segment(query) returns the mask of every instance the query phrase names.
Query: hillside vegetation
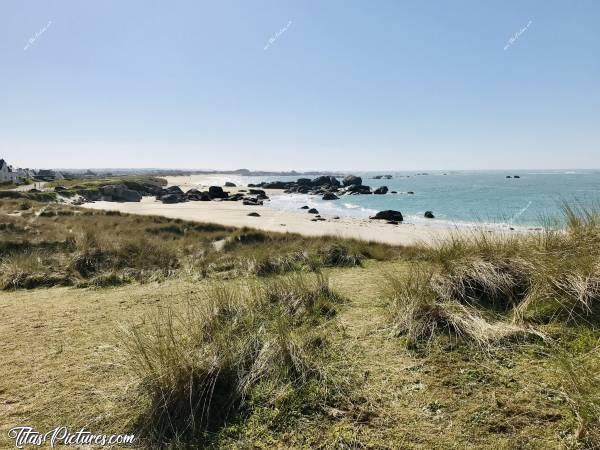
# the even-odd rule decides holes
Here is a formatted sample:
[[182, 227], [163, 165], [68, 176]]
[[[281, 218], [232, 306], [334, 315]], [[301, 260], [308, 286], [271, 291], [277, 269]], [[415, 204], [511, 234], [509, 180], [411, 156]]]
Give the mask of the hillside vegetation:
[[20, 198], [0, 200], [0, 307], [4, 320], [0, 323], [1, 377], [0, 442], [8, 444], [7, 429], [25, 423], [43, 431], [61, 425], [104, 433], [134, 433], [140, 448], [598, 448], [600, 439], [600, 219], [598, 213], [565, 208], [566, 229], [491, 238], [485, 234], [462, 235], [437, 246], [398, 247], [334, 238], [312, 238], [169, 219], [96, 211]]

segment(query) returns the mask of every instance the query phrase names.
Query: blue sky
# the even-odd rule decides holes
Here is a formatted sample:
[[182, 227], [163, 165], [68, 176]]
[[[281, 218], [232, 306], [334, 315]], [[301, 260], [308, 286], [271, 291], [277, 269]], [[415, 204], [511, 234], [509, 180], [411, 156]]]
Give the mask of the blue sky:
[[[17, 165], [36, 167], [122, 167], [380, 170], [540, 168], [600, 168], [600, 2], [593, 0], [571, 1], [324, 1], [193, 1], [105, 0], [101, 1], [1, 0], [0, 43], [0, 156]], [[531, 23], [505, 51], [510, 38]]]

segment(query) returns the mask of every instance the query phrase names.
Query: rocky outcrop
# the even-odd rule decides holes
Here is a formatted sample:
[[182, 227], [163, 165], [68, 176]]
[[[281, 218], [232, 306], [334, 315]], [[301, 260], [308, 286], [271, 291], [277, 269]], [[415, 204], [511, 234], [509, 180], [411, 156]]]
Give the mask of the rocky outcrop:
[[389, 191], [388, 190], [387, 186], [381, 186], [373, 191], [374, 194], [383, 195], [381, 194], [385, 194]]
[[294, 182], [290, 181], [279, 181], [265, 182], [247, 185], [252, 188], [279, 189], [283, 189], [285, 193], [295, 193], [327, 196], [333, 199], [330, 194], [334, 194], [338, 196], [341, 194], [371, 194], [371, 187], [362, 185], [362, 180], [359, 176], [349, 175], [344, 179], [343, 184], [334, 176], [321, 175], [315, 179], [301, 178]]
[[167, 204], [172, 204], [176, 203], [185, 202], [186, 200], [185, 196], [177, 194], [173, 193], [175, 194], [170, 194], [162, 195], [160, 199], [162, 203]]
[[236, 187], [236, 184], [235, 184], [231, 182], [225, 182], [224, 186], [227, 187]]
[[349, 185], [344, 188], [341, 192], [344, 194], [352, 195], [365, 194], [371, 194], [371, 188], [368, 186], [360, 184], [352, 184], [354, 185]]
[[129, 189], [124, 185], [119, 184], [117, 185], [108, 185], [100, 187], [99, 189], [102, 195], [105, 199], [109, 201], [120, 202], [138, 202], [142, 200], [142, 196], [139, 192]]
[[169, 194], [175, 194], [182, 195], [183, 193], [183, 192], [179, 186], [171, 186], [163, 190], [165, 191]]
[[322, 200], [338, 200], [339, 198], [338, 196], [333, 193], [329, 192], [326, 192], [322, 198]]
[[254, 217], [260, 217], [260, 214], [256, 212], [251, 212], [247, 214], [247, 216]]
[[319, 214], [318, 210], [314, 208], [312, 208], [308, 210], [308, 213], [311, 214]]
[[379, 211], [375, 216], [370, 217], [370, 219], [379, 220], [394, 221], [399, 222], [403, 221], [403, 217], [401, 212], [400, 211], [390, 210]]
[[343, 180], [343, 184], [344, 186], [357, 185], [362, 185], [362, 178], [358, 176], [351, 175], [347, 175]]
[[218, 186], [210, 186], [208, 192], [209, 195], [211, 199], [224, 199], [228, 197], [228, 192], [223, 191], [222, 187]]
[[424, 213], [424, 217], [426, 218], [430, 218], [431, 219], [435, 218], [435, 217], [432, 211], [427, 211]]

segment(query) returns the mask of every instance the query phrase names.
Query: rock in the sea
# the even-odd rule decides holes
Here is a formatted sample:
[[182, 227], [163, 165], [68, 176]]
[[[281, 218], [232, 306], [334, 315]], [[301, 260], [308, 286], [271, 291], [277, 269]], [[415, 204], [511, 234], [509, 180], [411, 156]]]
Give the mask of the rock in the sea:
[[340, 198], [334, 194], [330, 192], [326, 192], [322, 198], [322, 200], [336, 200]]
[[274, 182], [267, 182], [262, 184], [262, 187], [268, 189], [288, 189], [294, 185], [294, 183], [292, 182], [276, 181], [272, 181]]
[[373, 193], [381, 195], [381, 194], [385, 194], [389, 191], [388, 190], [387, 186], [382, 186], [376, 189], [375, 189]]
[[395, 194], [397, 194], [397, 191], [390, 191], [390, 193]]
[[431, 219], [435, 218], [435, 217], [432, 211], [427, 211], [424, 213], [424, 217], [426, 218], [430, 218]]
[[331, 219], [340, 219], [340, 217], [339, 216], [335, 216]]
[[513, 178], [509, 175], [507, 175], [506, 178], [508, 179]]
[[518, 175], [514, 175], [513, 178], [518, 179], [521, 177]]
[[314, 208], [312, 208], [308, 210], [308, 213], [311, 214], [319, 214], [318, 210]]
[[347, 186], [346, 186], [343, 191], [344, 193], [351, 194], [371, 194], [371, 188], [368, 186], [363, 185], [359, 184], [355, 184]]
[[299, 208], [301, 209], [309, 209], [309, 206], [305, 205], [301, 207]]
[[370, 219], [396, 221], [400, 222], [403, 221], [403, 217], [401, 212], [393, 210], [386, 210], [378, 212], [375, 216], [370, 217]]
[[227, 187], [236, 187], [236, 184], [235, 184], [231, 182], [225, 182], [224, 186]]
[[260, 217], [260, 214], [256, 212], [251, 212], [247, 214], [247, 216], [254, 217]]
[[362, 185], [362, 178], [358, 176], [351, 175], [347, 175], [343, 180], [343, 184], [344, 186], [357, 185]]
[[414, 192], [412, 191], [408, 191], [407, 194], [412, 195], [414, 195]]

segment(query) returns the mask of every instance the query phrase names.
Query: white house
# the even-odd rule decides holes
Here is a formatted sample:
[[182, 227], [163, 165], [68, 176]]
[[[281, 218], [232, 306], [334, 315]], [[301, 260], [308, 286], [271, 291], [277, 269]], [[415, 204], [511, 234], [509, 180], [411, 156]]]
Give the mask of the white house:
[[0, 183], [6, 183], [8, 182], [13, 183], [18, 181], [18, 176], [16, 172], [8, 164], [4, 159], [0, 159]]

